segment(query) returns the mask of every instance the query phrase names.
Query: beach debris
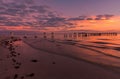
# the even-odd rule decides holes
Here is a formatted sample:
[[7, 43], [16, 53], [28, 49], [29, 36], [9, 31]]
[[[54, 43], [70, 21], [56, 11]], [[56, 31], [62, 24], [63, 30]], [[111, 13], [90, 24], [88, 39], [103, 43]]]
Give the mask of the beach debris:
[[10, 53], [11, 57], [16, 57], [17, 56], [15, 51], [11, 51]]
[[15, 74], [13, 79], [17, 79], [18, 78], [18, 74]]
[[56, 64], [57, 63], [53, 61], [52, 64]]
[[28, 77], [32, 77], [36, 74], [33, 73], [30, 73], [30, 74], [25, 75]]
[[38, 38], [35, 34], [34, 38]]
[[27, 38], [27, 36], [22, 37], [25, 38]]
[[45, 31], [43, 34], [43, 38], [46, 39], [47, 38], [46, 33]]
[[20, 55], [20, 53], [17, 54]]
[[54, 32], [51, 32], [51, 39], [54, 40]]
[[21, 79], [24, 79], [26, 77], [22, 76], [21, 75]]
[[13, 58], [12, 61], [15, 62], [17, 61]]
[[[17, 38], [16, 40], [13, 36], [12, 38], [5, 40], [3, 40], [2, 45], [9, 50], [9, 53], [6, 55], [8, 59], [12, 61], [12, 65], [14, 69], [20, 69], [22, 64], [20, 61], [19, 63], [17, 57], [22, 54], [19, 54], [21, 53], [16, 52], [16, 46], [14, 44], [15, 41], [17, 41]], [[26, 77], [33, 77], [36, 75], [33, 73], [31, 73], [20, 77], [17, 73], [14, 75], [13, 74], [13, 79], [24, 79], [26, 75]], [[34, 59], [33, 59], [30, 61], [35, 63], [39, 61], [35, 59]], [[3, 60], [1, 59], [0, 59], [1, 62]], [[9, 77], [8, 79], [10, 79]]]
[[19, 69], [21, 67], [19, 66], [14, 66], [15, 69]]
[[62, 46], [60, 44], [56, 44], [56, 46]]
[[38, 60], [34, 59], [32, 60], [30, 61], [32, 62], [38, 62]]
[[14, 68], [17, 69], [19, 69], [21, 65], [21, 63], [16, 61], [15, 59], [14, 62], [15, 60], [14, 64]]

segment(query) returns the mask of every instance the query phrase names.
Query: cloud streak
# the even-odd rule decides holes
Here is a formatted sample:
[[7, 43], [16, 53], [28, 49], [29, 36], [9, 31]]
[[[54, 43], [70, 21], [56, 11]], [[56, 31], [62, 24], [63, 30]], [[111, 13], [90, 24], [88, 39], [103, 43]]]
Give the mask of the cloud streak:
[[64, 18], [60, 16], [54, 11], [49, 7], [44, 5], [40, 5], [40, 6], [33, 4], [35, 2], [32, 0], [20, 0], [22, 1], [15, 0], [8, 3], [9, 2], [4, 2], [1, 0], [0, 1], [1, 2], [0, 9], [1, 7], [0, 14], [0, 25], [7, 26], [24, 26], [39, 27], [37, 26], [42, 27], [54, 27], [61, 26], [65, 24], [66, 24], [66, 22], [65, 18]]
[[[99, 15], [91, 16], [87, 16], [83, 15], [85, 16], [71, 17], [67, 18], [60, 15], [56, 12], [52, 10], [49, 6], [43, 5], [38, 5], [34, 4], [34, 1], [32, 0], [13, 0], [5, 2], [4, 0], [0, 0], [0, 27], [1, 25], [0, 29], [5, 29], [4, 26], [8, 26], [10, 29], [10, 27], [13, 28], [13, 25], [17, 30], [17, 27], [21, 26], [25, 26], [23, 27], [25, 28], [21, 27], [23, 28], [20, 27], [20, 29], [29, 29], [29, 30], [31, 29], [46, 30], [50, 29], [50, 28], [59, 30], [63, 30], [67, 29], [66, 30], [70, 28], [71, 30], [71, 28], [75, 28], [77, 27], [82, 28], [90, 26], [90, 24], [88, 25], [84, 25], [86, 21], [99, 21], [106, 20], [106, 21], [109, 20], [115, 16], [110, 14]], [[75, 21], [79, 21], [78, 23]], [[93, 22], [91, 23], [95, 24]]]
[[72, 21], [78, 21], [91, 20], [109, 20], [114, 17], [114, 15], [108, 14], [103, 14], [105, 15], [101, 15], [89, 16], [82, 16], [71, 18], [69, 18], [70, 21], [74, 20]]

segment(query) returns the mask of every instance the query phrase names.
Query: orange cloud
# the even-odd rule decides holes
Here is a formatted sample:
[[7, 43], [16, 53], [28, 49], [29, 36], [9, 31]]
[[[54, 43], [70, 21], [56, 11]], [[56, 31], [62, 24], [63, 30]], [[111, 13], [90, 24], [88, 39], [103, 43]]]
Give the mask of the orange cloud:
[[90, 17], [93, 18], [92, 20], [73, 20], [68, 22], [74, 24], [74, 25], [72, 28], [70, 25], [66, 26], [62, 26], [54, 27], [50, 26], [52, 27], [42, 27], [38, 26], [40, 27], [26, 26], [0, 26], [1, 31], [2, 29], [5, 30], [21, 30], [32, 31], [30, 30], [37, 31], [58, 31], [73, 30], [119, 30], [120, 28], [120, 16], [115, 16], [108, 20], [95, 20], [95, 18], [94, 20], [95, 16]]
[[27, 30], [32, 28], [28, 26], [0, 26], [1, 31], [2, 29], [5, 30]]
[[79, 30], [83, 29], [96, 30], [116, 30], [120, 29], [120, 16], [117, 16], [113, 17], [111, 19], [107, 20], [84, 20], [80, 21], [82, 20], [72, 21], [75, 25], [76, 24], [75, 28], [71, 28], [68, 30]]

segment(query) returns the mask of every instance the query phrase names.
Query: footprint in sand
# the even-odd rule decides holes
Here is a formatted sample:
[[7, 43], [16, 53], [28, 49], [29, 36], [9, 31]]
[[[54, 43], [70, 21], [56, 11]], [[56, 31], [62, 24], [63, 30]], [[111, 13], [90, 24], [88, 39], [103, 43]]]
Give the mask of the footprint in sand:
[[14, 63], [17, 62], [16, 59], [13, 58], [12, 60]]
[[21, 65], [21, 63], [16, 61], [15, 59], [14, 65], [13, 63], [15, 69], [19, 69]]

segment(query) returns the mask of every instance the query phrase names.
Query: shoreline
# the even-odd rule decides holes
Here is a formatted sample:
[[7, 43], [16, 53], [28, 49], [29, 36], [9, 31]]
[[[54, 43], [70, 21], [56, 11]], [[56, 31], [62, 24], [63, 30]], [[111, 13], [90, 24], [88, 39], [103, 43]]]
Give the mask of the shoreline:
[[[12, 75], [11, 73], [10, 78], [11, 79], [17, 74], [18, 78], [23, 77], [24, 75], [25, 79], [26, 79], [27, 74], [31, 73], [32, 75], [34, 71], [34, 74], [36, 76], [31, 77], [31, 79], [40, 79], [38, 78], [47, 79], [65, 79], [81, 79], [79, 78], [86, 79], [90, 79], [88, 78], [97, 79], [119, 79], [120, 77], [118, 72], [115, 72], [108, 68], [104, 66], [105, 67], [101, 67], [98, 65], [93, 64], [80, 59], [79, 61], [75, 60], [70, 57], [63, 56], [54, 54], [46, 51], [37, 50], [28, 45], [21, 40], [21, 42], [20, 43], [19, 41], [12, 44], [16, 47], [15, 49], [17, 53], [20, 53], [20, 56], [16, 57], [17, 60], [21, 61], [21, 65], [22, 64], [18, 70], [12, 68], [9, 70], [7, 71], [12, 71]], [[30, 62], [30, 61], [32, 58], [34, 62]], [[11, 63], [9, 63], [10, 67], [12, 67]], [[12, 60], [10, 59], [8, 59], [8, 62]], [[45, 42], [48, 44], [50, 43]], [[60, 46], [59, 43], [58, 46]], [[6, 47], [5, 49], [7, 49]], [[16, 74], [14, 74], [15, 72]], [[32, 45], [32, 42], [31, 43]], [[9, 52], [8, 53], [9, 55]], [[41, 76], [38, 76], [39, 75]]]
[[[69, 57], [78, 60], [80, 59], [87, 61], [87, 62], [92, 62], [92, 63], [95, 63], [103, 66], [107, 66], [107, 67], [115, 67], [115, 68], [120, 68], [119, 64], [118, 66], [114, 64], [114, 65], [110, 65], [106, 63], [100, 63], [96, 61], [93, 61], [93, 60], [92, 61], [88, 59], [85, 58], [85, 57], [83, 57], [81, 58], [81, 57], [76, 57], [76, 56], [74, 56], [74, 54], [72, 56], [71, 53], [57, 53], [57, 51], [53, 51], [52, 48], [49, 49], [44, 49], [43, 47], [39, 47], [39, 45], [37, 46], [37, 45], [35, 45], [34, 44], [32, 45], [32, 42], [30, 43], [29, 42], [26, 42], [24, 41], [26, 43], [29, 45], [33, 48], [37, 49], [37, 50], [40, 50], [51, 53], [51, 54], [61, 55], [61, 56]], [[57, 48], [54, 48], [55, 47], [55, 45], [58, 45], [55, 42], [50, 42], [50, 41], [46, 40], [47, 43], [50, 44], [54, 48], [54, 50], [56, 50]], [[110, 56], [110, 57], [113, 57], [115, 59], [119, 58], [119, 57], [116, 57], [108, 54], [107, 55], [105, 53], [102, 53], [100, 52], [101, 55], [103, 55], [103, 56], [105, 55], [109, 57]], [[89, 50], [89, 49], [83, 47], [82, 49], [81, 47], [78, 47], [78, 50], [80, 50], [81, 49], [81, 50], [84, 50], [82, 53], [85, 52], [86, 50]], [[68, 48], [69, 48], [69, 46], [72, 46], [73, 45], [65, 44], [64, 42], [63, 45], [61, 45], [61, 47], [65, 45], [68, 45]], [[54, 43], [55, 45], [50, 44], [50, 43]], [[62, 44], [57, 42], [58, 44]], [[81, 53], [78, 52], [81, 55]], [[63, 50], [64, 48], [62, 48]], [[98, 51], [97, 49], [96, 51]], [[66, 52], [68, 52], [67, 50]], [[43, 42], [43, 41], [40, 44]], [[38, 43], [38, 42], [35, 42]], [[50, 42], [50, 43], [47, 42]], [[84, 54], [87, 55], [87, 54]], [[93, 54], [95, 54], [93, 53]], [[100, 55], [98, 54], [98, 55]], [[30, 40], [29, 40], [30, 41]], [[40, 42], [40, 41], [39, 42]], [[42, 44], [43, 45], [43, 44]], [[74, 46], [74, 45], [73, 46]], [[56, 46], [57, 47], [57, 46]], [[64, 51], [65, 52], [65, 51]], [[91, 52], [92, 53], [92, 52]], [[97, 55], [97, 54], [96, 54]], [[84, 55], [83, 56], [84, 56]]]

